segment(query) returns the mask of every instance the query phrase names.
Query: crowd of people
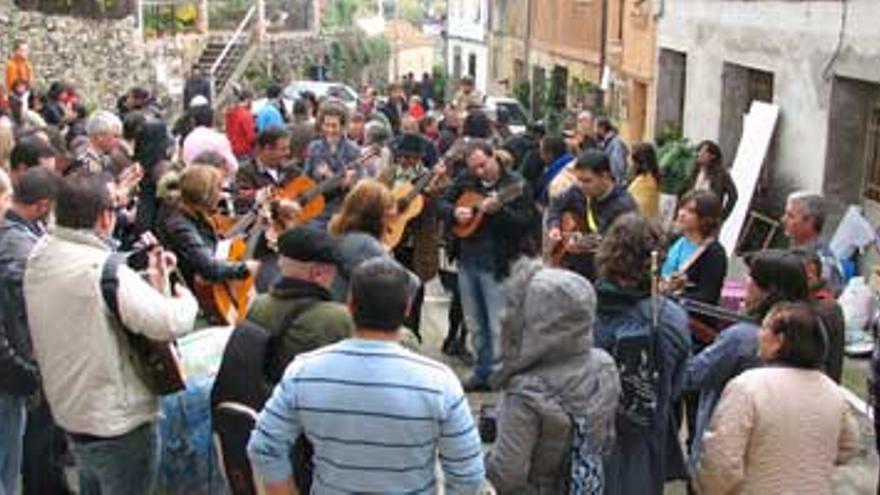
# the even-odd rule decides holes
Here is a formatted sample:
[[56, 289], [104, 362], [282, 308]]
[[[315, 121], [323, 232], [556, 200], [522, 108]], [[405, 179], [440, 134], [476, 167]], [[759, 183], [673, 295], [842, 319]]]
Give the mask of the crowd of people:
[[[240, 90], [219, 121], [207, 84], [189, 84], [183, 115], [173, 123], [148, 90], [133, 87], [115, 108], [85, 112], [73, 83], [56, 82], [42, 95], [27, 59], [27, 43], [16, 43], [0, 104], [0, 495], [16, 493], [20, 478], [24, 494], [69, 493], [63, 470], [71, 455], [83, 494], [150, 494], [160, 465], [159, 397], [180, 389], [158, 381], [145, 353], [190, 332], [235, 324], [211, 395], [230, 490], [250, 494], [259, 483], [269, 493], [434, 493], [442, 481], [448, 493], [662, 494], [666, 481], [685, 480], [693, 493], [831, 493], [831, 471], [858, 452], [858, 429], [841, 390], [844, 317], [835, 301], [844, 277], [821, 237], [826, 214], [823, 197], [803, 191], [790, 195], [782, 221], [793, 248], [748, 254], [745, 302], [739, 311], [720, 308], [729, 257], [717, 236], [738, 197], [718, 144], [702, 141], [670, 232], [659, 224], [661, 175], [652, 143], [625, 144], [611, 120], [580, 110], [557, 136], [536, 126], [512, 136], [501, 115], [489, 116], [471, 78], [463, 78], [452, 100], [444, 105], [429, 82], [391, 83], [384, 99], [368, 86], [354, 111], [337, 99], [306, 94], [290, 103], [278, 86], [267, 87], [265, 106], [252, 111], [253, 92]], [[464, 379], [425, 354], [421, 323], [426, 284], [439, 276], [451, 299], [442, 352], [472, 369]], [[498, 405], [472, 413], [468, 393], [501, 392]], [[241, 423], [241, 409], [261, 412]]]

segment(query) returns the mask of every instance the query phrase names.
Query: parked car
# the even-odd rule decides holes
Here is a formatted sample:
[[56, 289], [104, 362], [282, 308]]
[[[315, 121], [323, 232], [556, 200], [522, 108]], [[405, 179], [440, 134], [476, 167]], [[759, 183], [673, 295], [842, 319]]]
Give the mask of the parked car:
[[[293, 102], [300, 98], [301, 94], [305, 92], [310, 92], [317, 96], [319, 100], [325, 97], [333, 97], [342, 101], [351, 112], [355, 111], [358, 101], [358, 94], [354, 89], [347, 85], [339, 82], [313, 81], [301, 80], [303, 81], [294, 81], [284, 88], [282, 95], [285, 106], [288, 113], [292, 112]], [[259, 110], [266, 102], [266, 98], [260, 98], [252, 102], [252, 112], [256, 114]]]
[[490, 96], [486, 97], [484, 105], [487, 112], [493, 120], [497, 119], [499, 111], [506, 113], [507, 125], [512, 133], [517, 134], [525, 131], [532, 121], [526, 108], [515, 98]]

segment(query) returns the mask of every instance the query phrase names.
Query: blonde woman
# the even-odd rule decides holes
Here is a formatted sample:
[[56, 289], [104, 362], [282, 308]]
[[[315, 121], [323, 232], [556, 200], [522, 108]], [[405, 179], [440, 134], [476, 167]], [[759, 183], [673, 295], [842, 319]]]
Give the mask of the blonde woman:
[[215, 257], [216, 248], [219, 241], [211, 216], [216, 210], [220, 199], [223, 176], [220, 170], [212, 166], [195, 164], [188, 167], [181, 172], [178, 185], [180, 198], [176, 207], [159, 225], [158, 233], [164, 245], [176, 254], [180, 270], [187, 284], [191, 287], [197, 276], [205, 282], [218, 282], [245, 279], [251, 273], [256, 273], [260, 263], [254, 260], [238, 263], [229, 262]]
[[378, 256], [391, 256], [381, 241], [386, 229], [386, 222], [396, 214], [396, 204], [389, 188], [380, 181], [373, 179], [363, 179], [351, 190], [344, 200], [339, 210], [331, 219], [328, 228], [331, 234], [338, 239], [343, 262], [333, 290], [334, 298], [341, 301], [345, 300], [348, 287], [348, 276], [355, 267], [366, 259]]

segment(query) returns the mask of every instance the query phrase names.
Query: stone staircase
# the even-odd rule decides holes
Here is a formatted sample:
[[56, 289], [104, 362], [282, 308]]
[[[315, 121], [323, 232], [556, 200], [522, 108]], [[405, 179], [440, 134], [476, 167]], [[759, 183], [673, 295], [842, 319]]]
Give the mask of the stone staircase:
[[213, 99], [215, 106], [219, 106], [226, 102], [232, 95], [235, 84], [244, 73], [257, 50], [258, 44], [254, 38], [252, 31], [252, 25], [255, 9], [252, 7], [242, 20], [234, 33], [225, 35], [219, 34], [213, 34], [195, 64], [210, 76], [213, 86]]

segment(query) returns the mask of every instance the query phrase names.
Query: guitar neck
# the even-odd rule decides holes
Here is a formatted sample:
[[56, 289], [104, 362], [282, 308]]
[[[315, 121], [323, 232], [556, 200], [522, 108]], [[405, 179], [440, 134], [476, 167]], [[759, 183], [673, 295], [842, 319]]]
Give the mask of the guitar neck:
[[412, 190], [404, 197], [404, 202], [408, 204], [426, 188], [431, 182], [434, 177], [434, 173], [429, 171], [428, 171], [414, 183]]
[[334, 190], [340, 187], [342, 183], [342, 176], [335, 176], [321, 182], [313, 189], [301, 195], [298, 201], [302, 205], [308, 203], [316, 198]]

